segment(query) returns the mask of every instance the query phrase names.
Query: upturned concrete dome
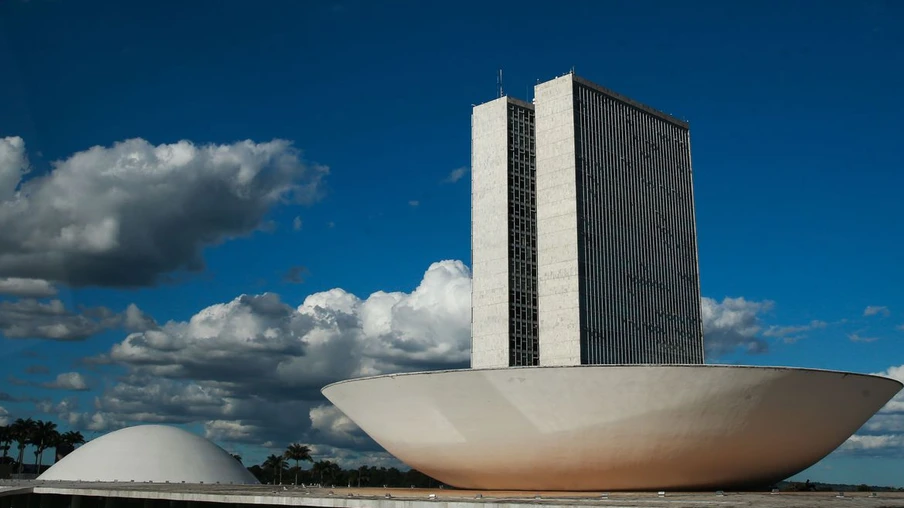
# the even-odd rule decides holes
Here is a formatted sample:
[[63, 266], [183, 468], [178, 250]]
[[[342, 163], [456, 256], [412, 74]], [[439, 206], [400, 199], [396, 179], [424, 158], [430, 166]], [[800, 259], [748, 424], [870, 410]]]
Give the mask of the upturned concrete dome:
[[209, 440], [175, 427], [159, 425], [142, 425], [119, 430], [90, 441], [61, 460], [39, 476], [39, 480], [118, 482], [151, 482], [245, 484], [258, 484], [257, 480], [243, 465], [227, 452]]
[[766, 486], [805, 470], [839, 446], [903, 388], [897, 380], [855, 373], [784, 368], [711, 365], [589, 365], [442, 371], [388, 375], [344, 381], [323, 388], [324, 395], [379, 444], [408, 465], [448, 485], [470, 489], [548, 491], [613, 491], [710, 490]]

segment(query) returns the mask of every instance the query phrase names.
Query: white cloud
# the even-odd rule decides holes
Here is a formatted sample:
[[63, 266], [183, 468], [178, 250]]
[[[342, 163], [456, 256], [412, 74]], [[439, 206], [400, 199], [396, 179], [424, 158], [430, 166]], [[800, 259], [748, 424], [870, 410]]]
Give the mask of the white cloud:
[[[376, 451], [380, 448], [323, 398], [319, 390], [328, 383], [351, 377], [382, 373], [468, 366], [470, 339], [470, 273], [461, 261], [444, 261], [430, 265], [418, 287], [412, 292], [377, 292], [363, 299], [338, 288], [308, 296], [298, 308], [285, 304], [276, 294], [247, 295], [203, 309], [186, 322], [171, 322], [128, 336], [95, 362], [114, 362], [127, 367], [129, 374], [98, 396], [94, 414], [73, 412], [60, 417], [96, 429], [103, 425], [115, 428], [127, 422], [205, 423], [205, 433], [218, 439], [260, 444], [264, 440], [314, 442], [324, 445], [354, 446], [358, 452]], [[307, 423], [285, 415], [308, 414]]]
[[411, 200], [407, 203], [412, 207], [418, 207], [420, 203], [418, 200]]
[[322, 444], [316, 444], [311, 447], [313, 460], [326, 460], [340, 464], [343, 468], [350, 469], [355, 469], [362, 466], [407, 469], [407, 467], [398, 460], [386, 452], [378, 450], [360, 450], [338, 447]]
[[35, 402], [35, 406], [38, 411], [44, 413], [52, 413], [60, 415], [66, 415], [78, 409], [78, 400], [74, 397], [67, 397], [56, 403], [51, 400], [43, 400]]
[[704, 296], [701, 300], [701, 312], [703, 323], [704, 345], [708, 354], [717, 356], [740, 349], [750, 353], [760, 353], [768, 351], [768, 344], [759, 336], [762, 328], [759, 317], [773, 308], [773, 302], [769, 301], [756, 302], [747, 300], [743, 298], [725, 298], [720, 302]]
[[75, 391], [85, 391], [89, 389], [88, 383], [80, 373], [76, 372], [67, 372], [57, 375], [54, 381], [41, 384], [46, 388]]
[[862, 315], [866, 317], [880, 315], [885, 317], [889, 316], [891, 312], [887, 306], [867, 306]]
[[4, 426], [9, 424], [9, 414], [8, 410], [1, 406], [0, 407], [0, 426]]
[[458, 181], [463, 178], [468, 171], [468, 167], [461, 167], [455, 169], [451, 171], [443, 181], [445, 183], [454, 183]]
[[57, 295], [58, 291], [52, 284], [45, 280], [10, 277], [11, 278], [0, 278], [0, 294], [20, 297], [39, 298], [51, 297]]
[[[902, 390], [882, 409], [881, 414], [891, 413], [900, 414], [904, 421], [904, 390]], [[894, 366], [882, 372], [876, 373], [876, 375], [892, 378], [904, 383], [904, 365], [897, 366]]]
[[[839, 451], [843, 453], [874, 456], [887, 456], [904, 457], [904, 391], [900, 391], [874, 416], [853, 436], [846, 441]], [[904, 365], [899, 365], [874, 374], [894, 379], [904, 383]]]
[[158, 328], [156, 321], [133, 303], [128, 305], [122, 316], [123, 320], [123, 327], [130, 331], [141, 332]]
[[0, 277], [31, 278], [76, 285], [138, 286], [157, 283], [167, 272], [203, 269], [202, 249], [259, 229], [268, 210], [281, 202], [311, 203], [319, 198], [325, 167], [305, 165], [291, 143], [280, 139], [265, 143], [246, 141], [225, 145], [196, 145], [188, 141], [155, 146], [142, 139], [131, 139], [106, 147], [96, 146], [54, 163], [53, 170], [45, 175], [24, 180], [27, 165], [22, 138], [0, 138], [0, 231], [4, 231], [0, 249]]
[[875, 415], [859, 430], [873, 433], [892, 432], [904, 434], [904, 417], [899, 414], [894, 414], [894, 407], [903, 405], [901, 401], [893, 401], [886, 405], [885, 411]]
[[204, 434], [206, 438], [215, 441], [246, 442], [254, 439], [256, 435], [260, 432], [260, 428], [256, 426], [243, 424], [235, 421], [223, 420], [212, 420], [204, 424]]
[[303, 222], [300, 216], [296, 216], [293, 220], [293, 230], [297, 231], [301, 230], [303, 226]]
[[[0, 301], [0, 335], [9, 338], [34, 338], [64, 341], [83, 340], [95, 334], [111, 324], [107, 318], [93, 319], [83, 314], [76, 314], [66, 309], [62, 301], [56, 299], [44, 302], [29, 298], [15, 301]], [[97, 308], [98, 312], [105, 312], [105, 308]]]
[[5, 138], [0, 138], [0, 202], [7, 200], [15, 196], [20, 181], [29, 171], [29, 165], [26, 154], [24, 140], [20, 137], [7, 137]]
[[858, 333], [852, 333], [848, 334], [848, 338], [853, 342], [862, 342], [867, 343], [874, 342], [879, 339], [876, 337], [866, 337], [862, 336]]
[[896, 327], [896, 330], [900, 331], [904, 331], [904, 324], [901, 324]]
[[337, 408], [329, 403], [311, 408], [309, 414], [313, 435], [325, 442], [340, 444], [345, 448], [355, 447], [364, 444], [368, 439], [355, 423]]
[[825, 329], [829, 324], [820, 320], [813, 320], [806, 325], [786, 326], [770, 326], [761, 334], [765, 337], [771, 337], [780, 338], [787, 343], [793, 343], [805, 337], [807, 332], [818, 329]]
[[839, 451], [869, 455], [885, 455], [891, 452], [899, 452], [904, 450], [904, 435], [899, 434], [879, 435], [863, 435], [857, 434], [849, 438], [841, 447]]
[[83, 340], [104, 330], [121, 327], [131, 330], [141, 330], [154, 325], [153, 320], [132, 303], [122, 314], [117, 314], [105, 307], [84, 308], [78, 314], [66, 308], [63, 302], [58, 299], [43, 301], [31, 298], [12, 301], [0, 301], [0, 336], [12, 339], [40, 339], [62, 341], [76, 341]]

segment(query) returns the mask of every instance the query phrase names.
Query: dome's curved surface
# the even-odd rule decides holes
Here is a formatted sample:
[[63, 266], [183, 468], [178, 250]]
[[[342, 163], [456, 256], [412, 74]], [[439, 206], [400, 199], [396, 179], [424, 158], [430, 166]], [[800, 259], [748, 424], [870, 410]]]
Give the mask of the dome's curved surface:
[[390, 375], [345, 381], [326, 386], [322, 393], [384, 448], [408, 465], [452, 486], [478, 489], [587, 491], [728, 488], [774, 483], [805, 469], [838, 447], [902, 388], [901, 383], [887, 378], [840, 372], [786, 368], [688, 365], [684, 366], [614, 366], [528, 367]]
[[97, 481], [106, 482], [167, 482], [239, 484], [257, 484], [257, 480], [243, 465], [227, 452], [209, 440], [176, 427], [160, 425], [143, 425], [118, 430], [92, 440], [65, 457], [38, 477], [39, 480]]

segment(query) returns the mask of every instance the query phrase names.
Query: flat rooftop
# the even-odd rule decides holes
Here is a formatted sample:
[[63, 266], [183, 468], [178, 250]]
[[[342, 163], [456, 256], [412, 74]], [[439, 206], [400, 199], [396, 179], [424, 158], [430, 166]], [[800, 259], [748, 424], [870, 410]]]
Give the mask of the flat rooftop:
[[498, 508], [502, 505], [510, 507], [574, 507], [578, 506], [687, 508], [708, 506], [730, 508], [734, 507], [797, 508], [836, 506], [887, 508], [904, 507], [904, 492], [883, 492], [876, 494], [857, 492], [846, 493], [840, 498], [838, 492], [778, 493], [758, 492], [726, 492], [722, 495], [712, 492], [667, 492], [662, 497], [656, 492], [633, 493], [625, 492], [607, 493], [477, 491], [446, 489], [354, 488], [306, 488], [299, 486], [261, 485], [179, 484], [12, 481], [11, 481], [0, 481], [0, 497], [26, 494], [76, 496], [241, 504], [343, 508], [428, 508], [439, 505], [445, 508]]

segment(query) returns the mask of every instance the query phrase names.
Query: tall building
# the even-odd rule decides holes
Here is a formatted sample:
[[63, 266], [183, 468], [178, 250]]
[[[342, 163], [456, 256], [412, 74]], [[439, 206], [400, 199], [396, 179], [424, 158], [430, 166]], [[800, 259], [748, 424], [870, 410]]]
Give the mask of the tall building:
[[475, 107], [472, 116], [472, 368], [530, 365], [629, 364], [702, 364], [703, 350], [695, 224], [688, 124], [569, 73], [536, 86], [534, 104], [504, 97]]
[[539, 336], [536, 208], [535, 125], [533, 104], [507, 97], [503, 97], [474, 108], [472, 122], [472, 368], [537, 365], [539, 361]]

